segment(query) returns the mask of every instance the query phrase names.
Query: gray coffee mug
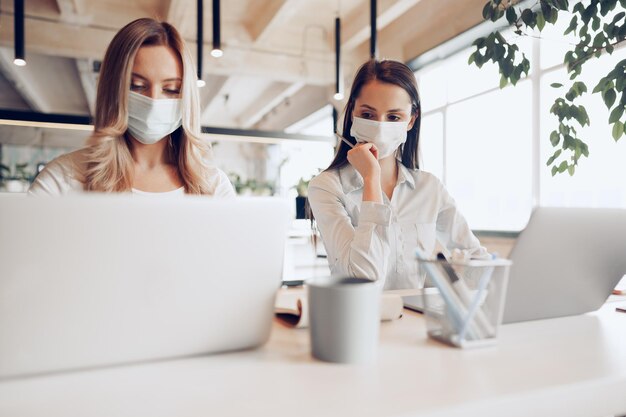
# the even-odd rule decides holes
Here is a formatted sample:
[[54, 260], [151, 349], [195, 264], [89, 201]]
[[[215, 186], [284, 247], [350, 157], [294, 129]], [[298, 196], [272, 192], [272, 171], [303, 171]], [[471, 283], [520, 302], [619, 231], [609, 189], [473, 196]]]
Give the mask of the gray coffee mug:
[[307, 281], [310, 331], [313, 356], [324, 361], [343, 363], [365, 363], [375, 361], [377, 354], [380, 320], [380, 300], [382, 288], [378, 282], [360, 278], [318, 278]]

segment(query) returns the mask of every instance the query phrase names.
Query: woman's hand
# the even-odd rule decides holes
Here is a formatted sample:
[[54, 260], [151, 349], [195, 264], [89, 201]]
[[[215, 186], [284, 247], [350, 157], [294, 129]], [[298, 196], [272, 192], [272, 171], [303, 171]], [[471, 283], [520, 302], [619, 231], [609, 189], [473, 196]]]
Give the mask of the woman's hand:
[[378, 162], [378, 150], [374, 144], [370, 143], [362, 143], [357, 145], [347, 153], [348, 162], [361, 174], [365, 182], [376, 179], [379, 183], [380, 179], [380, 166]]
[[347, 153], [347, 158], [349, 162], [361, 175], [364, 181], [363, 197], [362, 200], [380, 203], [383, 202], [381, 185], [380, 180], [380, 165], [378, 161], [378, 150], [374, 144], [368, 143], [357, 144], [357, 145]]

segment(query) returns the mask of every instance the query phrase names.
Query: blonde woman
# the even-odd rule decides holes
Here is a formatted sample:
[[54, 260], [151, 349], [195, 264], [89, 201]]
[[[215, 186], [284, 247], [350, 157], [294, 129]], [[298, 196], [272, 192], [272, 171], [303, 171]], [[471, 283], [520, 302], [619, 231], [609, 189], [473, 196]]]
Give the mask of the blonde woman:
[[168, 23], [145, 18], [132, 21], [118, 32], [107, 49], [101, 68], [97, 94], [94, 132], [89, 139], [85, 148], [62, 156], [49, 163], [30, 187], [29, 195], [62, 195], [78, 191], [103, 192], [124, 192], [163, 196], [183, 194], [207, 195], [225, 197], [234, 195], [233, 187], [224, 173], [210, 164], [211, 154], [210, 144], [200, 138], [200, 117], [197, 81], [189, 53], [178, 31]]

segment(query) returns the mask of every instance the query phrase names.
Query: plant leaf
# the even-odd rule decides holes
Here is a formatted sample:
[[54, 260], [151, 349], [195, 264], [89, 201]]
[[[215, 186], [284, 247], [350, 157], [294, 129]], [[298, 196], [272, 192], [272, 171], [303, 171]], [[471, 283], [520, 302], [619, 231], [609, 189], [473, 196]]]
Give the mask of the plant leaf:
[[515, 23], [518, 17], [516, 11], [515, 11], [513, 6], [511, 6], [506, 9], [506, 17], [507, 21], [511, 24]]
[[568, 168], [568, 172], [570, 176], [573, 176], [575, 171], [575, 165], [570, 165]]
[[500, 89], [503, 89], [508, 84], [508, 80], [506, 76], [502, 75], [500, 80], [500, 84], [499, 85]]
[[606, 87], [608, 83], [606, 78], [601, 78], [593, 90], [592, 93], [593, 94], [603, 91]]
[[617, 106], [611, 113], [609, 119], [609, 124], [612, 124], [620, 120], [624, 112], [624, 108], [620, 106]]
[[539, 11], [538, 13], [537, 11], [536, 17], [537, 29], [538, 27], [539, 31], [542, 31], [545, 26], [546, 20], [544, 16], [543, 12]]
[[615, 141], [619, 140], [620, 138], [624, 133], [624, 124], [619, 121], [615, 122], [615, 123], [613, 127], [612, 134]]
[[578, 16], [575, 15], [571, 20], [569, 25], [565, 32], [564, 31], [564, 35], [566, 35], [576, 30], [578, 21]]
[[491, 1], [488, 1], [485, 5], [483, 9], [482, 14], [483, 18], [486, 20], [490, 19], [492, 12]]
[[525, 9], [522, 13], [521, 17], [523, 22], [528, 26], [532, 28], [535, 24], [535, 14], [529, 9]]
[[562, 149], [558, 149], [548, 160], [546, 163], [547, 166], [549, 166], [554, 162], [556, 158], [561, 155], [562, 151]]
[[606, 91], [605, 91], [603, 95], [603, 98], [605, 103], [607, 107], [607, 110], [611, 108], [615, 102], [616, 98], [616, 93], [614, 89], [610, 89]]
[[559, 132], [557, 132], [556, 130], [552, 132], [550, 136], [550, 141], [553, 147], [556, 147], [558, 144], [560, 140], [560, 137]]
[[600, 25], [600, 19], [596, 17], [594, 17], [592, 23], [592, 28], [595, 32], [596, 31], [599, 29]]
[[555, 5], [556, 5], [558, 9], [566, 11], [568, 10], [569, 3], [568, 5], [568, 0], [555, 0]]

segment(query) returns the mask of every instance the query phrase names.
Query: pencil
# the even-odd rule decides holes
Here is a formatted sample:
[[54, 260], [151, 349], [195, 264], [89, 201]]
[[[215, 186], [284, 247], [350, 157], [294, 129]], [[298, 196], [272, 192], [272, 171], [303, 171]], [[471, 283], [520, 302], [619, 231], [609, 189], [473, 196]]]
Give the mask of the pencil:
[[335, 132], [335, 136], [340, 139], [347, 144], [350, 148], [354, 148], [354, 144], [350, 143], [347, 139], [340, 135], [336, 133]]

